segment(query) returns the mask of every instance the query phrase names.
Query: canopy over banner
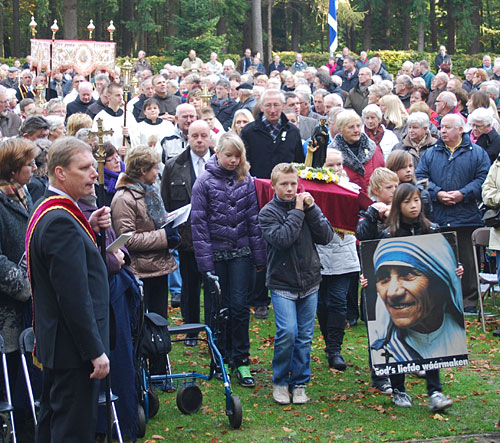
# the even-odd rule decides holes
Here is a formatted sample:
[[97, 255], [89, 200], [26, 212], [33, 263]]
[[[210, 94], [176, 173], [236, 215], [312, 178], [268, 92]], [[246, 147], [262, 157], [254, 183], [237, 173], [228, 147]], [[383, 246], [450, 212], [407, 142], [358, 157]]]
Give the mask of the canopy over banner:
[[52, 48], [52, 71], [54, 72], [72, 68], [81, 75], [87, 76], [97, 69], [113, 70], [115, 65], [116, 42], [83, 41], [63, 40], [55, 40], [31, 39], [31, 46], [32, 66], [38, 71], [44, 70], [51, 71], [51, 46]]

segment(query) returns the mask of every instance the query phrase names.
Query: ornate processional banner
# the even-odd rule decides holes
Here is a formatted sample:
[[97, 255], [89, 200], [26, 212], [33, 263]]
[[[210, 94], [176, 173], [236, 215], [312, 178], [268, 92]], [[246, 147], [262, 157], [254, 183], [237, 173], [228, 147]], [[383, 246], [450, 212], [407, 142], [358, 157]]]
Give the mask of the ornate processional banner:
[[45, 69], [50, 71], [50, 48], [52, 45], [52, 71], [54, 72], [63, 70], [74, 67], [75, 71], [82, 75], [87, 76], [95, 70], [98, 69], [110, 70], [114, 69], [115, 64], [116, 42], [83, 41], [63, 40], [46, 40], [32, 39], [31, 44], [32, 66], [39, 71]]

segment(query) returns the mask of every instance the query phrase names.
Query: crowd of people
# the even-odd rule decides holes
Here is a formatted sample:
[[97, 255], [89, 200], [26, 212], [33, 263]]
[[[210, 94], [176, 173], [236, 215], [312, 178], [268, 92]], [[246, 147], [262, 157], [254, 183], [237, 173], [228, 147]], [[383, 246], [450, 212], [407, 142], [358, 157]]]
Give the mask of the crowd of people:
[[[89, 80], [72, 69], [48, 75], [31, 71], [29, 64], [0, 65], [0, 333], [5, 340], [11, 387], [22, 398], [22, 380], [18, 377], [20, 332], [33, 323], [37, 342], [36, 358], [44, 366], [38, 441], [90, 441], [96, 432], [105, 433], [102, 416], [96, 426], [98, 383], [111, 370], [112, 389], [120, 398], [117, 407], [123, 433], [134, 440], [137, 433], [137, 407], [132, 340], [142, 284], [145, 309], [168, 318], [169, 297], [186, 323], [212, 322], [214, 302], [205, 290], [201, 317], [201, 288], [208, 285], [207, 272], [219, 277], [223, 303], [230, 313], [227, 328], [219, 343], [227, 367], [242, 386], [251, 388], [259, 384], [250, 366], [249, 316], [266, 320], [272, 299], [276, 325], [273, 361], [273, 399], [280, 404], [308, 402], [306, 387], [311, 378], [310, 355], [316, 313], [324, 340], [328, 366], [342, 372], [348, 367], [341, 353], [345, 328], [358, 325], [360, 266], [357, 241], [450, 231], [456, 233], [460, 263], [452, 284], [462, 286], [463, 299], [452, 302], [467, 314], [477, 314], [478, 293], [471, 232], [482, 225], [480, 203], [496, 208], [500, 206], [500, 114], [500, 59], [483, 58], [483, 65], [456, 74], [446, 48], [441, 47], [432, 73], [428, 60], [405, 61], [398, 72], [389, 73], [379, 56], [369, 59], [363, 50], [357, 59], [347, 48], [318, 67], [309, 66], [299, 53], [289, 68], [276, 56], [266, 69], [259, 54], [246, 49], [238, 64], [212, 53], [204, 63], [192, 49], [180, 67], [168, 64], [155, 74], [143, 50], [133, 68], [139, 87], [125, 98], [119, 70], [96, 72]], [[308, 192], [299, 192], [297, 169], [291, 163], [303, 163], [312, 138], [320, 125], [327, 125], [328, 139], [325, 164], [359, 191], [359, 222], [355, 234], [338, 235]], [[372, 370], [372, 386], [392, 396], [397, 406], [411, 407], [411, 398], [405, 391], [404, 376], [383, 377]], [[452, 401], [442, 393], [438, 370], [426, 372], [431, 410], [450, 408]], [[104, 199], [95, 195], [98, 120], [105, 134]], [[132, 233], [125, 245], [101, 259], [94, 245], [104, 229], [108, 245], [122, 233]], [[253, 178], [270, 179], [274, 198], [260, 210]], [[176, 228], [166, 222], [167, 213], [191, 204], [189, 221]], [[379, 279], [379, 272], [397, 280], [400, 270], [380, 262], [377, 269], [377, 289], [382, 299], [390, 298]], [[109, 305], [116, 316], [117, 341], [114, 350], [109, 350]], [[165, 358], [149, 362], [153, 374], [165, 373]], [[500, 230], [492, 229], [490, 248], [500, 250]], [[25, 400], [16, 405], [16, 420], [26, 420]], [[198, 346], [196, 334], [184, 340], [187, 347]]]

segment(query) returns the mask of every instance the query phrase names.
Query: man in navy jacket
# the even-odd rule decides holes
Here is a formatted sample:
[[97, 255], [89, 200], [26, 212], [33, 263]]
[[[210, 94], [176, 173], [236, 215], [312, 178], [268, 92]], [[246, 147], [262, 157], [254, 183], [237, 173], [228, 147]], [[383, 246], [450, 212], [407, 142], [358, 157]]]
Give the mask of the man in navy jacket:
[[475, 313], [478, 296], [476, 273], [472, 246], [471, 235], [474, 230], [482, 225], [481, 216], [476, 203], [481, 199], [481, 187], [489, 171], [490, 163], [488, 156], [483, 148], [471, 142], [468, 134], [463, 133], [465, 123], [461, 116], [456, 114], [447, 114], [441, 121], [441, 136], [435, 145], [427, 150], [421, 158], [416, 171], [417, 180], [427, 179], [429, 183], [428, 188], [432, 200], [434, 213], [434, 220], [444, 232], [455, 231], [457, 235], [459, 259], [463, 264], [465, 269], [462, 281], [462, 287], [465, 312]]

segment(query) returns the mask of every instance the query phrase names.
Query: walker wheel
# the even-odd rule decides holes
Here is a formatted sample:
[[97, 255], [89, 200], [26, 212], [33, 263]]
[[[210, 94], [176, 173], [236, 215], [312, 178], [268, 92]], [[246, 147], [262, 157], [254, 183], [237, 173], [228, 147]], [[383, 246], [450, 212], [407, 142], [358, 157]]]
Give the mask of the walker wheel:
[[202, 399], [203, 395], [199, 387], [195, 385], [189, 386], [184, 386], [178, 390], [177, 396], [176, 400], [178, 409], [184, 414], [191, 414], [197, 412], [200, 408], [202, 404]]
[[138, 403], [138, 428], [137, 437], [141, 438], [145, 436], [146, 432], [146, 418], [144, 409], [142, 405]]
[[227, 414], [230, 424], [233, 429], [239, 429], [241, 425], [242, 421], [242, 407], [241, 402], [238, 396], [231, 395], [230, 399], [231, 407], [231, 411]]
[[149, 418], [153, 418], [158, 412], [160, 404], [159, 398], [157, 394], [152, 387], [148, 390], [149, 410], [148, 412]]

